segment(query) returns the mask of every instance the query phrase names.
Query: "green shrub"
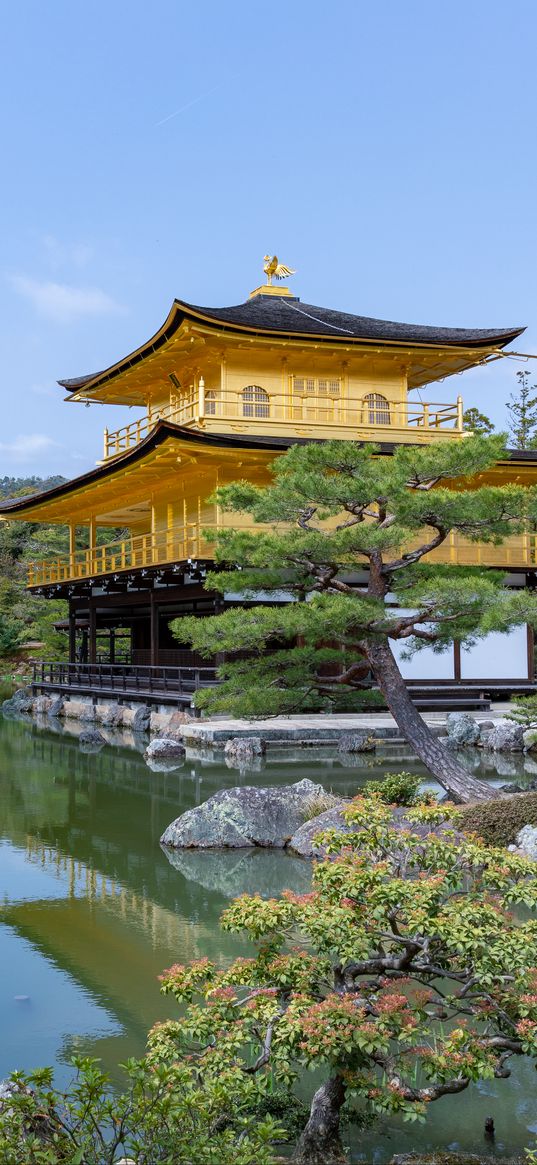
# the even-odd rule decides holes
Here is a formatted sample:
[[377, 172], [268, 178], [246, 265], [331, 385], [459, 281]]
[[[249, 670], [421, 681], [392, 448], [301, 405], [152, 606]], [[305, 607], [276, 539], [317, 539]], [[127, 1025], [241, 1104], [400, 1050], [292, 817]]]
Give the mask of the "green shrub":
[[[129, 1060], [122, 1066], [126, 1080], [126, 1090], [116, 1094], [96, 1058], [75, 1057], [72, 1061], [77, 1073], [66, 1093], [54, 1088], [52, 1068], [42, 1069], [29, 1074], [13, 1073], [8, 1082], [11, 1091], [9, 1100], [0, 1106], [0, 1162], [4, 1165], [118, 1165], [119, 1158], [143, 1165], [270, 1165], [274, 1160], [271, 1144], [287, 1134], [271, 1113], [264, 1089], [250, 1077], [222, 1061], [219, 1072], [201, 1074], [192, 1056], [170, 1064], [147, 1057], [141, 1060]], [[258, 1113], [258, 1101], [265, 1110]]]
[[515, 721], [525, 729], [533, 728], [537, 727], [537, 694], [526, 696], [516, 696], [512, 698], [513, 708], [506, 713], [506, 718]]
[[401, 806], [410, 806], [425, 798], [418, 796], [418, 791], [422, 778], [406, 771], [402, 772], [386, 776], [382, 781], [369, 781], [363, 786], [361, 793], [365, 796], [372, 796], [386, 804], [395, 804]]
[[486, 843], [496, 846], [510, 844], [516, 841], [516, 837], [521, 828], [526, 825], [537, 825], [537, 792], [529, 792], [464, 807], [460, 810], [459, 827], [465, 832], [477, 833]]

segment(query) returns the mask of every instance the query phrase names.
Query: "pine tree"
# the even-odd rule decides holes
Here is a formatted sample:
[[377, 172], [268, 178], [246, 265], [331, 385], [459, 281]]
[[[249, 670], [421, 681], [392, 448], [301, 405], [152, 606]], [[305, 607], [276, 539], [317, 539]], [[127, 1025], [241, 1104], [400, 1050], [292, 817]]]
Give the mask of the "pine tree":
[[506, 405], [509, 415], [508, 424], [514, 447], [521, 450], [535, 448], [537, 444], [537, 395], [530, 395], [537, 392], [537, 383], [530, 385], [529, 380], [530, 375], [528, 371], [518, 371], [516, 374], [518, 382], [518, 392], [510, 395], [510, 403]]
[[537, 488], [479, 486], [475, 477], [506, 455], [502, 436], [472, 436], [458, 441], [400, 447], [390, 456], [382, 456], [377, 446], [337, 441], [294, 447], [273, 463], [273, 483], [260, 488], [244, 480], [218, 490], [218, 501], [225, 510], [249, 514], [265, 528], [225, 530], [216, 535], [215, 558], [219, 568], [207, 578], [207, 588], [251, 596], [273, 592], [277, 603], [231, 609], [209, 619], [182, 618], [171, 625], [178, 637], [209, 657], [219, 652], [244, 654], [221, 667], [222, 684], [197, 697], [203, 708], [251, 717], [289, 713], [313, 706], [333, 709], [342, 693], [364, 696], [364, 682], [370, 671], [403, 734], [425, 765], [456, 800], [491, 798], [491, 788], [470, 776], [429, 729], [412, 702], [390, 645], [396, 640], [415, 652], [427, 646], [442, 652], [456, 639], [467, 646], [492, 631], [506, 631], [519, 623], [537, 624], [537, 596], [529, 591], [504, 589], [502, 572], [432, 564], [427, 556], [445, 543], [451, 532], [475, 542], [498, 544], [537, 517]]
[[471, 407], [464, 412], [463, 417], [463, 426], [465, 430], [471, 431], [475, 434], [490, 435], [494, 430], [494, 425], [490, 418], [481, 412], [475, 407]]

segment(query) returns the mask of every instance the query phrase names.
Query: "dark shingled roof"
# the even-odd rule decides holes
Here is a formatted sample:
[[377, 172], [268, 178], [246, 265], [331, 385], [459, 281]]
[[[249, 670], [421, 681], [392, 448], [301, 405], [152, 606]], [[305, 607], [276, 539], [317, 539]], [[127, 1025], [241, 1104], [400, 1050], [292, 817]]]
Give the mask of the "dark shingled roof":
[[70, 391], [75, 391], [91, 381], [115, 375], [124, 367], [141, 359], [171, 337], [186, 318], [216, 324], [231, 331], [246, 329], [261, 334], [271, 333], [286, 336], [300, 336], [346, 343], [365, 342], [426, 346], [435, 345], [468, 348], [491, 347], [503, 347], [525, 331], [523, 327], [504, 329], [480, 329], [450, 328], [400, 323], [366, 317], [303, 303], [297, 298], [293, 297], [258, 294], [244, 303], [224, 308], [207, 308], [175, 300], [168, 319], [156, 335], [136, 353], [107, 370], [57, 382]]
[[264, 330], [327, 336], [340, 339], [382, 341], [422, 344], [442, 344], [473, 347], [497, 342], [505, 344], [524, 329], [518, 328], [509, 330], [444, 328], [400, 323], [360, 316], [336, 310], [303, 303], [297, 298], [271, 296], [261, 294], [237, 306], [219, 309], [192, 307], [194, 311], [216, 320]]

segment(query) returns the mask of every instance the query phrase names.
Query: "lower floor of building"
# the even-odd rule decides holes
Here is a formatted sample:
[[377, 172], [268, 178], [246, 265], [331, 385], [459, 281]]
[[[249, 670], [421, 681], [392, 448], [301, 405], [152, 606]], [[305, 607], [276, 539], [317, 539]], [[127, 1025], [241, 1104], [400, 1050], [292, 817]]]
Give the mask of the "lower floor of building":
[[[203, 658], [176, 632], [182, 616], [207, 617], [246, 601], [241, 595], [222, 595], [204, 588], [205, 567], [197, 565], [179, 578], [141, 570], [129, 579], [109, 580], [108, 584], [96, 586], [86, 583], [70, 588], [67, 619], [57, 625], [67, 632], [68, 650], [64, 661], [44, 661], [36, 665], [33, 681], [36, 690], [92, 694], [101, 692], [119, 698], [140, 698], [191, 706], [197, 689], [218, 683], [218, 667], [226, 657], [220, 653], [209, 659]], [[420, 707], [484, 707], [495, 697], [536, 690], [534, 632], [523, 625], [505, 634], [492, 634], [468, 648], [455, 641], [441, 654], [428, 647], [407, 659], [404, 645], [394, 642], [393, 648], [410, 691]], [[511, 586], [528, 585], [522, 574], [511, 579]], [[281, 595], [271, 601], [285, 601]]]

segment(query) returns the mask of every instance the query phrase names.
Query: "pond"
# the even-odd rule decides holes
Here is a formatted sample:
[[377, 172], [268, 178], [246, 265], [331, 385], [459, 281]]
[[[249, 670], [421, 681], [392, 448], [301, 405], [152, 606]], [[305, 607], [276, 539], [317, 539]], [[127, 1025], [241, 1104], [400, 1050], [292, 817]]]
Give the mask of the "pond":
[[[178, 814], [223, 787], [244, 783], [283, 784], [308, 776], [343, 795], [352, 795], [364, 781], [388, 771], [421, 770], [398, 746], [386, 747], [384, 756], [347, 758], [346, 765], [326, 752], [305, 750], [291, 754], [271, 754], [259, 771], [240, 774], [217, 758], [188, 758], [179, 770], [151, 773], [139, 752], [120, 741], [96, 755], [84, 754], [74, 736], [30, 723], [0, 718], [0, 1060], [0, 1079], [14, 1069], [54, 1064], [57, 1082], [64, 1083], [71, 1074], [69, 1059], [76, 1051], [98, 1056], [115, 1077], [117, 1062], [143, 1051], [146, 1032], [156, 1019], [174, 1014], [174, 1007], [159, 995], [157, 974], [172, 962], [205, 956], [222, 961], [248, 951], [246, 940], [220, 932], [217, 919], [229, 898], [244, 891], [276, 894], [286, 886], [303, 892], [309, 885], [309, 865], [284, 853], [262, 851], [212, 854], [181, 853], [170, 862], [157, 842], [165, 826]], [[437, 1147], [494, 1153], [521, 1151], [537, 1134], [536, 1071], [525, 1061], [517, 1063], [511, 1080], [488, 1083], [434, 1105], [425, 1126], [406, 1126], [394, 1121], [369, 1130], [353, 1146], [353, 1160], [383, 1164], [396, 1152]], [[516, 777], [524, 763], [523, 758], [499, 758], [500, 773], [482, 754], [468, 754], [464, 762], [497, 784]], [[498, 1139], [495, 1147], [483, 1144], [483, 1124], [487, 1115], [494, 1115]]]

